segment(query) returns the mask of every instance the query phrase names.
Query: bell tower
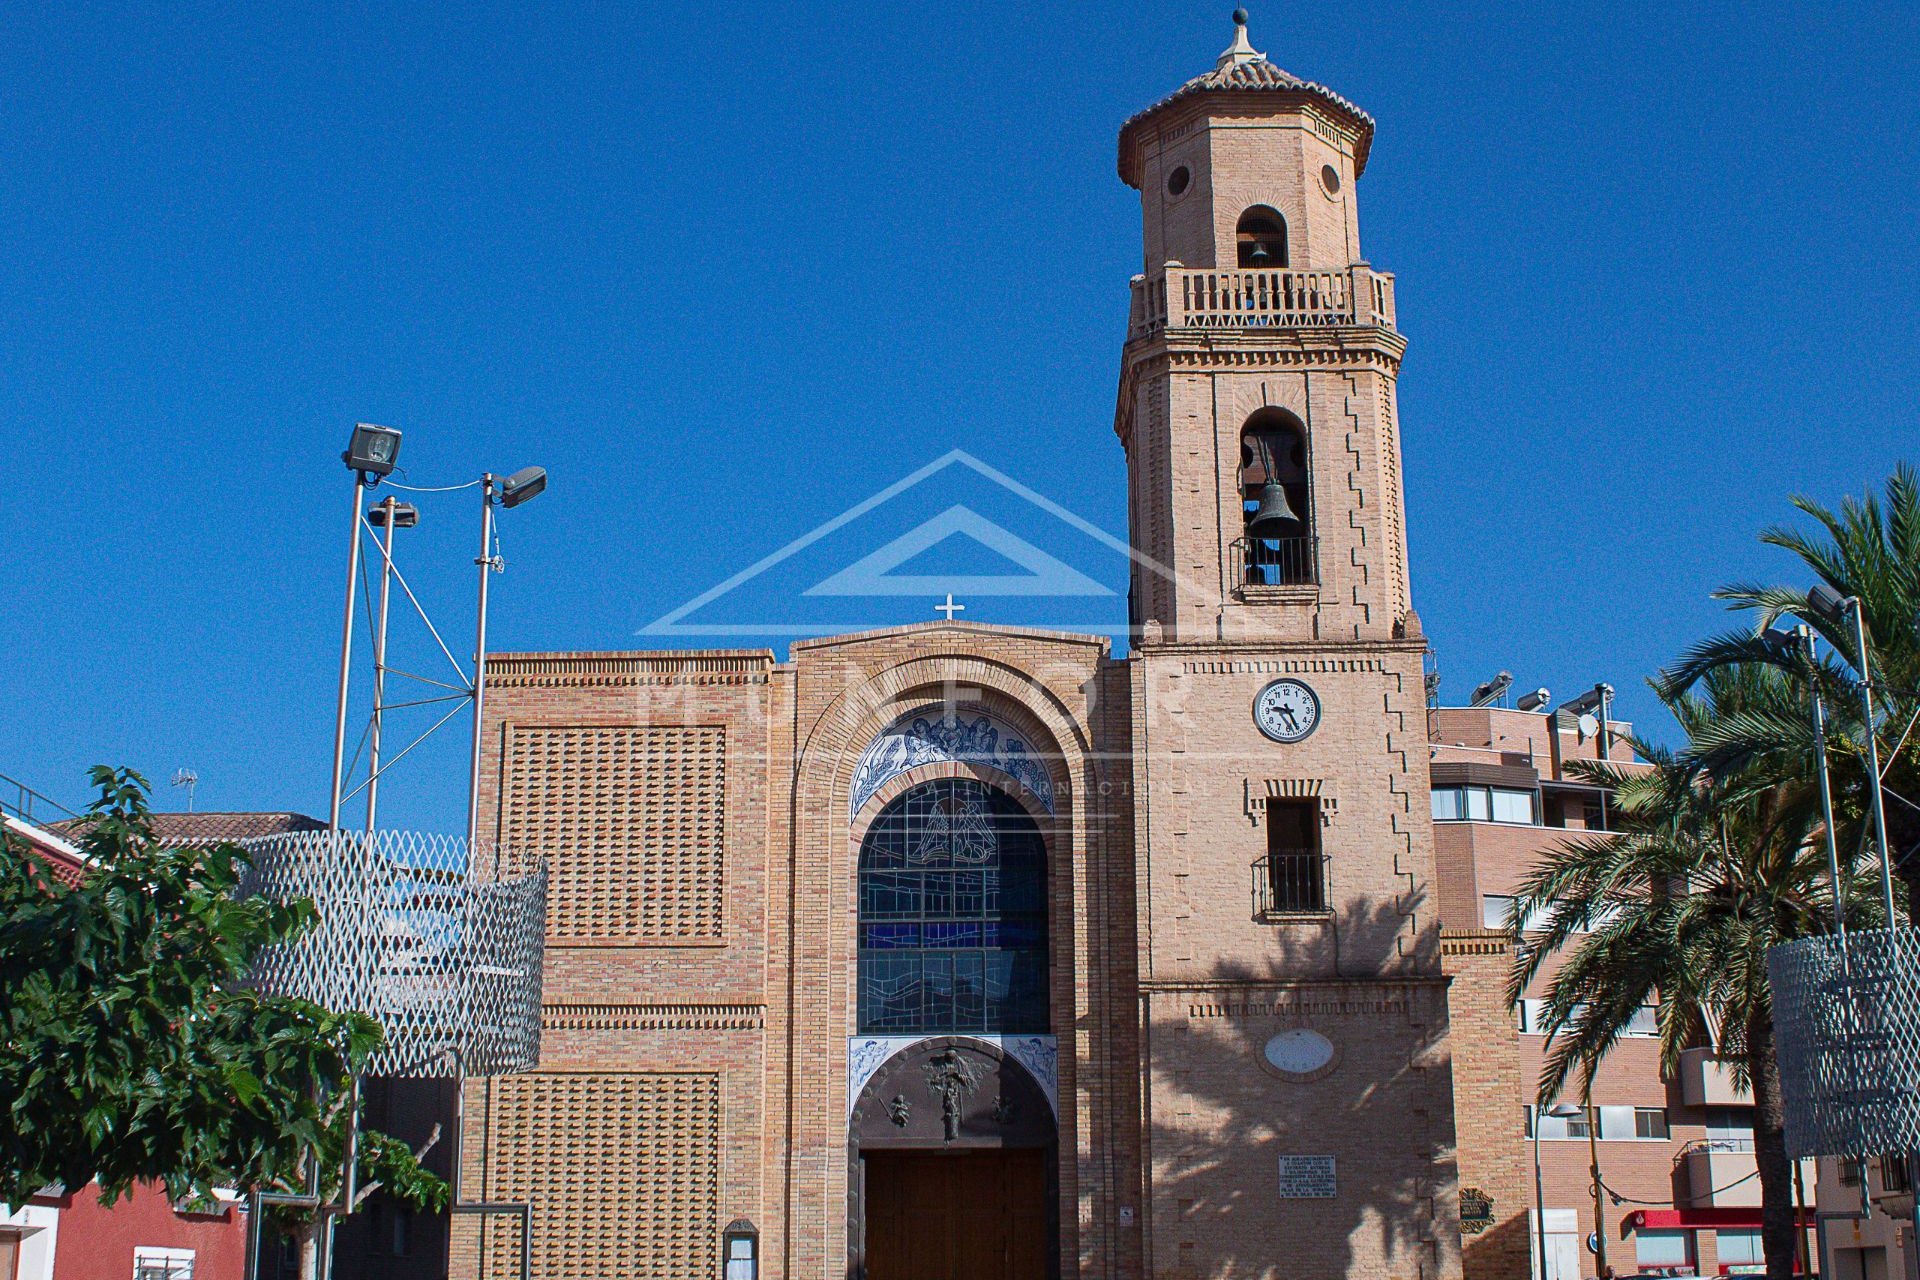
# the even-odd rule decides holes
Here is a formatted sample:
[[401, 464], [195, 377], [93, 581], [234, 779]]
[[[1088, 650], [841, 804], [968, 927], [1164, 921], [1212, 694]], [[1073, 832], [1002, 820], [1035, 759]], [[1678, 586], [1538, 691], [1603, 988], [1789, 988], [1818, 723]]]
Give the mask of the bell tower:
[[1135, 277], [1115, 427], [1128, 452], [1132, 538], [1141, 558], [1133, 581], [1135, 627], [1156, 621], [1166, 639], [1307, 638], [1372, 639], [1404, 634], [1410, 611], [1394, 386], [1405, 344], [1394, 325], [1394, 278], [1371, 267], [1360, 254], [1357, 194], [1375, 128], [1371, 117], [1333, 91], [1279, 69], [1249, 43], [1244, 11], [1236, 11], [1233, 41], [1211, 70], [1126, 122], [1119, 139], [1119, 175], [1142, 196], [1144, 271]]
[[1115, 426], [1127, 454], [1132, 548], [1134, 877], [1139, 981], [1146, 1275], [1284, 1274], [1297, 1280], [1369, 1275], [1445, 1280], [1460, 1273], [1446, 990], [1439, 962], [1420, 627], [1409, 594], [1395, 388], [1405, 344], [1395, 325], [1394, 280], [1361, 256], [1357, 197], [1375, 122], [1337, 92], [1279, 69], [1250, 43], [1245, 11], [1235, 11], [1233, 39], [1212, 68], [1125, 122], [1119, 137], [1119, 176], [1140, 193], [1145, 261], [1133, 280]]

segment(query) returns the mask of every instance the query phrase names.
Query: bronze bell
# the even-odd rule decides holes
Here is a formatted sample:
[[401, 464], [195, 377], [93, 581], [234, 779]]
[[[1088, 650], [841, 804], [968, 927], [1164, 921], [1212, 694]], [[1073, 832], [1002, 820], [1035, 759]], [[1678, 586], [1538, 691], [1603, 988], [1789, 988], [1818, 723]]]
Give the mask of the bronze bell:
[[1289, 503], [1282, 485], [1270, 482], [1261, 486], [1257, 508], [1246, 521], [1247, 536], [1258, 539], [1274, 539], [1295, 536], [1302, 522]]
[[1256, 240], [1249, 252], [1249, 265], [1263, 267], [1270, 264], [1273, 256], [1266, 242], [1262, 240]]

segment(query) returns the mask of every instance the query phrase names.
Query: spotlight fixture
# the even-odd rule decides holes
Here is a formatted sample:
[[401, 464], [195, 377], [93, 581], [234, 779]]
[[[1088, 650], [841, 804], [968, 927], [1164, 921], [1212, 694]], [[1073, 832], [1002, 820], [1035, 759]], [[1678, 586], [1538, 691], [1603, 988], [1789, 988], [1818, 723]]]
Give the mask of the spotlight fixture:
[[390, 474], [395, 468], [401, 441], [401, 432], [397, 429], [361, 422], [354, 427], [349, 446], [342, 456], [349, 470], [358, 472], [364, 480], [373, 483]]
[[1856, 602], [1854, 597], [1845, 597], [1825, 583], [1817, 583], [1807, 591], [1808, 604], [1814, 612], [1825, 621], [1837, 625], [1842, 622], [1848, 608]]
[[500, 502], [504, 507], [512, 508], [532, 499], [545, 489], [548, 477], [545, 468], [531, 465], [514, 473], [502, 481]]
[[369, 523], [377, 528], [387, 527], [389, 511], [392, 515], [392, 524], [395, 529], [405, 529], [417, 527], [419, 517], [418, 509], [412, 504], [401, 502], [382, 502], [369, 509], [367, 515]]

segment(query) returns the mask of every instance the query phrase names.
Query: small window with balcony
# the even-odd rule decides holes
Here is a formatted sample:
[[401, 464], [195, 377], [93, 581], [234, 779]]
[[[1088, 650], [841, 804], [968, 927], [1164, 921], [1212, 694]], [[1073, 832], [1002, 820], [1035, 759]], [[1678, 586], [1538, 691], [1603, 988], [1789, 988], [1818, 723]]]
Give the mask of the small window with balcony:
[[1289, 266], [1285, 218], [1276, 210], [1267, 206], [1253, 206], [1241, 215], [1236, 228], [1237, 260], [1239, 268], [1251, 270], [1282, 269]]
[[1240, 481], [1244, 537], [1235, 543], [1238, 563], [1236, 576], [1242, 586], [1311, 585], [1317, 581], [1317, 567], [1311, 530], [1311, 498], [1306, 433], [1299, 421], [1286, 411], [1268, 408], [1253, 414], [1242, 431]]
[[1268, 801], [1266, 813], [1268, 855], [1256, 866], [1256, 889], [1260, 897], [1260, 914], [1317, 914], [1326, 912], [1325, 866], [1321, 848], [1319, 804], [1317, 800], [1273, 800]]

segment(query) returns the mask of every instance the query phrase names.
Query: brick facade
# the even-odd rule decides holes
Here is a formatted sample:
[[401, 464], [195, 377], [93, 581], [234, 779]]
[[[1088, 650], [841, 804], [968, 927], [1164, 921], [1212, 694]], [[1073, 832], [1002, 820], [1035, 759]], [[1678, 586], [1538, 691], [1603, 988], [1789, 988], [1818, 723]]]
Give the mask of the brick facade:
[[[1364, 113], [1253, 55], [1241, 31], [1218, 71], [1126, 124], [1121, 172], [1142, 194], [1149, 276], [1137, 281], [1115, 425], [1128, 454], [1137, 641], [1123, 661], [1093, 636], [949, 622], [797, 642], [784, 663], [763, 651], [490, 655], [482, 823], [516, 854], [552, 866], [543, 1062], [533, 1075], [466, 1085], [461, 1186], [466, 1200], [531, 1202], [533, 1273], [554, 1280], [717, 1274], [720, 1230], [743, 1219], [757, 1230], [761, 1276], [815, 1280], [865, 1274], [863, 1126], [889, 1123], [872, 1081], [922, 1079], [899, 1055], [965, 1049], [969, 1071], [1021, 1072], [1026, 1097], [1043, 1081], [1052, 1111], [1050, 1245], [1060, 1275], [1452, 1278], [1460, 1274], [1450, 1028], [1429, 811], [1420, 624], [1409, 606], [1394, 388], [1403, 343], [1391, 323], [1391, 281], [1359, 262], [1354, 191], [1373, 129]], [[1045, 839], [1051, 1049], [941, 1036], [897, 1051], [877, 1076], [856, 1076], [859, 850], [875, 815], [921, 782], [972, 777], [1017, 797]], [[1242, 429], [1260, 414], [1287, 413], [1303, 434], [1312, 574], [1272, 587], [1244, 578]], [[1149, 309], [1187, 265], [1231, 264], [1243, 205], [1284, 213], [1301, 279], [1260, 285], [1284, 312], [1258, 321], [1230, 309], [1221, 324]], [[870, 745], [916, 716], [959, 726], [977, 715], [1005, 728], [1041, 776], [958, 755], [905, 767], [856, 805], [855, 773]], [[1308, 805], [1325, 872], [1310, 910], [1278, 910], [1262, 895], [1273, 806]], [[518, 1220], [456, 1220], [452, 1275], [508, 1276], [519, 1263]], [[1310, 685], [1322, 712], [1308, 737], [1278, 742], [1255, 726], [1253, 701], [1281, 678]], [[938, 1098], [900, 1095], [895, 1146]], [[1324, 1058], [1296, 1070], [1275, 1046], [1299, 1037]], [[1164, 174], [1180, 158], [1198, 175], [1174, 202]]]

